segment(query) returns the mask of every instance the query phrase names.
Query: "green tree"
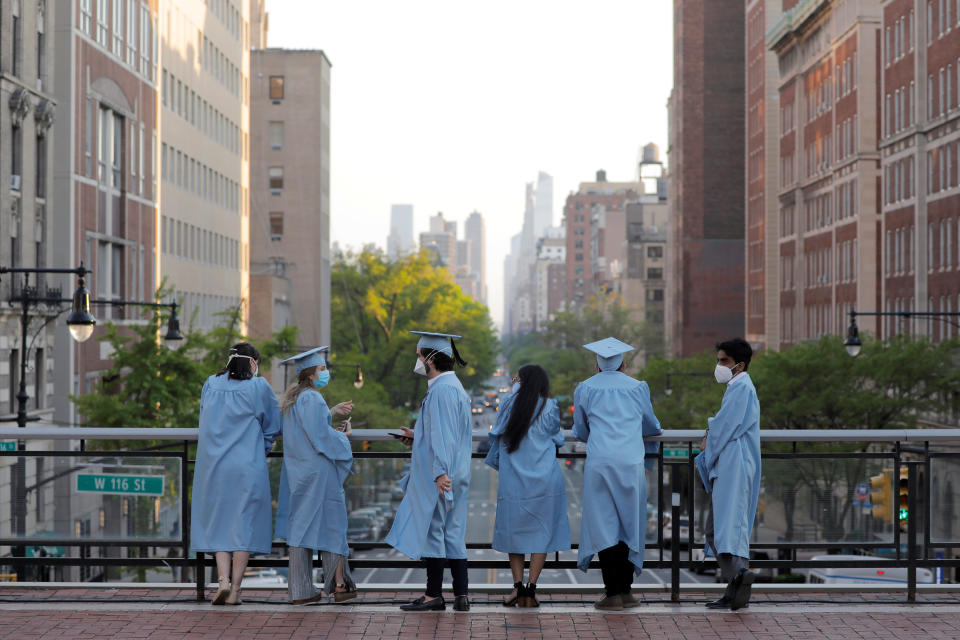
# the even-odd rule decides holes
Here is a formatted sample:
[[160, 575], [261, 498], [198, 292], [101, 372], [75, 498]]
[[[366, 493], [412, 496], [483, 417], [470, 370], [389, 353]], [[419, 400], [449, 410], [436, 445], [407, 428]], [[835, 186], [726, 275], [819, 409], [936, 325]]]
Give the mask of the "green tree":
[[[582, 345], [611, 336], [633, 345], [642, 345], [648, 342], [648, 333], [643, 324], [632, 318], [633, 310], [625, 306], [621, 297], [617, 293], [603, 291], [591, 297], [582, 307], [558, 312], [546, 325], [543, 333], [531, 333], [511, 340], [504, 349], [510, 369], [515, 372], [522, 364], [533, 363], [542, 366], [550, 377], [552, 391], [555, 395], [571, 397], [578, 383], [594, 374], [596, 362], [595, 356]], [[629, 371], [636, 351], [625, 355], [625, 361]]]
[[457, 372], [466, 388], [478, 387], [492, 374], [499, 346], [487, 308], [464, 294], [446, 268], [436, 266], [426, 251], [391, 261], [379, 250], [368, 248], [359, 253], [338, 254], [332, 267], [331, 284], [331, 362], [358, 363], [363, 367], [366, 385], [385, 389], [390, 405], [413, 407], [425, 390], [425, 380], [413, 373], [417, 336], [410, 334], [410, 330], [436, 331], [463, 335], [457, 346], [469, 366]]

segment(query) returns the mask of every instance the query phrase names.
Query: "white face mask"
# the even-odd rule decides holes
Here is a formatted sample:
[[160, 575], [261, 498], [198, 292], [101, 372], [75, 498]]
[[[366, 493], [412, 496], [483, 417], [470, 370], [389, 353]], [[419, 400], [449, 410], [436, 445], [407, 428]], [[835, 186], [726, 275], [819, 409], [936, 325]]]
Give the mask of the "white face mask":
[[428, 373], [423, 360], [418, 357], [413, 371], [417, 374], [424, 376], [428, 375]]
[[733, 377], [733, 371], [721, 364], [717, 364], [714, 371], [715, 378], [717, 382], [722, 384], [727, 383], [731, 381]]

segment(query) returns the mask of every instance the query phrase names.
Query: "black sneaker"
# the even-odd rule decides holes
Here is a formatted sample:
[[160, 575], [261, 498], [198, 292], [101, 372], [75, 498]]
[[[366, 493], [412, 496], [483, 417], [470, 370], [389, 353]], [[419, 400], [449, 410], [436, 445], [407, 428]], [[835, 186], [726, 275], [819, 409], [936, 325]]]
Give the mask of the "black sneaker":
[[757, 575], [747, 569], [741, 569], [739, 576], [739, 580], [730, 606], [731, 610], [737, 610], [747, 606], [751, 595], [752, 586]]
[[445, 610], [445, 602], [442, 596], [436, 598], [426, 602], [425, 596], [422, 596], [410, 603], [400, 606], [400, 609], [404, 611], [441, 611]]
[[706, 603], [706, 608], [713, 609], [730, 609], [731, 607], [732, 600], [726, 596], [714, 601]]
[[470, 611], [470, 605], [468, 596], [465, 595], [461, 596], [455, 596], [455, 601], [453, 607], [455, 611]]

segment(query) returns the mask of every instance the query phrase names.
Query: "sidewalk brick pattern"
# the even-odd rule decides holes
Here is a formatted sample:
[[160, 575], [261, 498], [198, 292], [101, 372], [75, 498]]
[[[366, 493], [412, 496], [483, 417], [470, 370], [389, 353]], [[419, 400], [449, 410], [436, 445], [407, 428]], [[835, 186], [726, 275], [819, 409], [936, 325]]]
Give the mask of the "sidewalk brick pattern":
[[[382, 605], [409, 598], [409, 594], [379, 593], [362, 595], [363, 602], [380, 605], [379, 610], [347, 609], [329, 605], [294, 607], [276, 602], [276, 611], [245, 611], [243, 607], [213, 607], [190, 610], [155, 610], [160, 603], [182, 606], [195, 603], [190, 590], [3, 589], [0, 593], [0, 637], [26, 640], [128, 638], [146, 639], [215, 638], [298, 640], [322, 637], [349, 640], [505, 639], [516, 640], [606, 639], [799, 638], [861, 639], [914, 638], [960, 639], [960, 594], [921, 596], [924, 611], [888, 613], [889, 605], [903, 603], [903, 597], [812, 594], [802, 596], [809, 610], [801, 614], [769, 612], [770, 604], [798, 605], [798, 596], [756, 594], [755, 607], [765, 606], [765, 612], [709, 613], [689, 605], [708, 596], [686, 595], [682, 612], [660, 612], [671, 604], [662, 594], [647, 594], [647, 602], [659, 612], [646, 611], [641, 607], [629, 613], [602, 614], [588, 608], [593, 596], [569, 595], [545, 596], [549, 601], [537, 612], [511, 610], [409, 614], [382, 610]], [[250, 591], [244, 596], [247, 604], [272, 605], [277, 593]], [[503, 596], [476, 594], [472, 600], [477, 606], [496, 605]], [[154, 610], [122, 610], [140, 601]], [[841, 605], [848, 608], [845, 612], [816, 612], [817, 607], [833, 609]], [[569, 612], [569, 606], [583, 602], [583, 612]], [[34, 608], [43, 602], [50, 605], [42, 610]]]

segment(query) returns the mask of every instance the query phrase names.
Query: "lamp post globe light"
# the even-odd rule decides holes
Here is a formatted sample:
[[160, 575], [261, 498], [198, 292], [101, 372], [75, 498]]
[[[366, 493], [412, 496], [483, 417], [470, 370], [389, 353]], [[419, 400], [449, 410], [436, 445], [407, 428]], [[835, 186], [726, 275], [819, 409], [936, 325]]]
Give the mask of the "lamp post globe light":
[[79, 278], [78, 286], [73, 295], [72, 310], [66, 321], [71, 337], [78, 342], [84, 342], [91, 337], [96, 323], [95, 319], [90, 312], [90, 297], [85, 285], [85, 278], [82, 274]]
[[844, 346], [849, 355], [855, 357], [859, 355], [862, 345], [856, 321], [858, 315], [878, 317], [897, 316], [905, 319], [915, 317], [935, 319], [960, 329], [960, 323], [951, 319], [960, 317], [960, 312], [914, 311], [878, 312], [863, 312], [852, 309], [849, 313], [851, 321], [848, 330]]
[[[8, 302], [20, 304], [20, 371], [16, 420], [18, 428], [26, 428], [28, 422], [40, 419], [27, 414], [26, 374], [28, 357], [27, 337], [30, 331], [30, 308], [43, 305], [49, 308], [44, 326], [69, 309], [70, 313], [66, 321], [70, 335], [79, 344], [92, 337], [97, 321], [90, 311], [91, 304], [107, 304], [117, 306], [136, 306], [154, 308], [169, 307], [171, 312], [165, 337], [167, 345], [173, 347], [182, 340], [177, 313], [177, 303], [157, 303], [121, 300], [91, 300], [85, 279], [89, 271], [82, 262], [77, 268], [50, 268], [0, 267], [0, 274], [24, 274], [23, 288], [15, 291]], [[14, 465], [11, 482], [12, 504], [12, 531], [15, 537], [26, 538], [26, 458], [20, 455]], [[37, 286], [30, 286], [29, 279], [31, 274], [73, 274], [78, 276], [78, 284], [71, 299], [62, 299], [60, 289], [45, 288], [42, 293]], [[23, 544], [12, 547], [12, 557], [25, 557], [26, 548]], [[23, 566], [17, 566], [17, 580], [23, 580], [25, 572]], [[25, 441], [21, 439], [18, 443], [18, 451], [25, 451]], [[59, 306], [68, 303], [72, 306], [65, 308]]]

